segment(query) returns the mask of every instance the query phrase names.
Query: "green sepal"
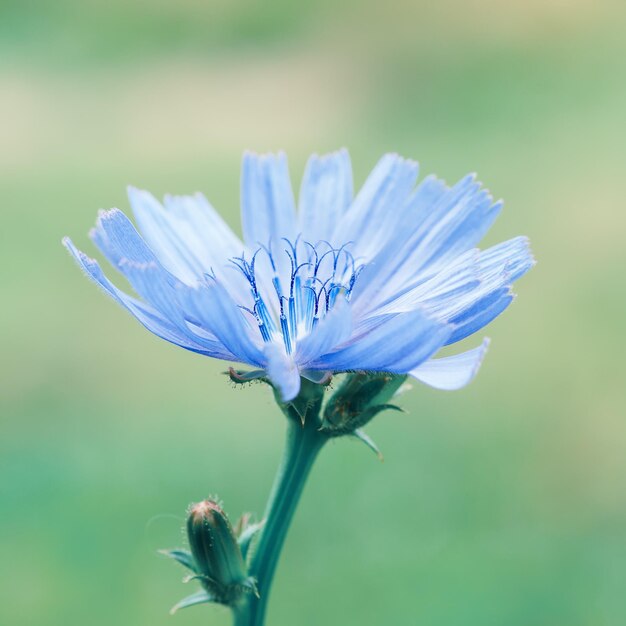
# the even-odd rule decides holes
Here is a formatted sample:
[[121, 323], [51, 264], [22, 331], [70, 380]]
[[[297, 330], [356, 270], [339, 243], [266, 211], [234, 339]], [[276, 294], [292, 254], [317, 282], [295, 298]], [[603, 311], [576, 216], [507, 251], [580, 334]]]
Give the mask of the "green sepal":
[[240, 370], [236, 370], [231, 366], [228, 371], [224, 373], [230, 377], [231, 381], [236, 384], [244, 384], [257, 381], [264, 382], [269, 382], [269, 381], [264, 370], [254, 370], [250, 371]]
[[406, 381], [407, 376], [380, 372], [358, 372], [348, 374], [327, 404], [324, 415], [326, 421], [334, 425], [340, 424], [370, 407], [388, 403]]
[[198, 580], [204, 585], [209, 585], [207, 586], [215, 585], [215, 582], [209, 577], [203, 574], [196, 573], [198, 574], [190, 574], [184, 577], [182, 580], [183, 583], [186, 584], [194, 580]]
[[383, 462], [384, 458], [381, 452], [376, 444], [363, 430], [357, 429], [351, 435], [357, 439], [365, 444], [369, 449], [375, 453], [380, 461]]
[[319, 421], [319, 415], [323, 401], [325, 388], [328, 383], [320, 384], [311, 381], [305, 378], [301, 377], [301, 385], [299, 394], [292, 400], [286, 403], [281, 400], [280, 391], [275, 387], [273, 387], [276, 401], [285, 415], [289, 418], [299, 422], [303, 425], [311, 420], [315, 422]]
[[371, 421], [378, 414], [386, 410], [392, 410], [400, 412], [405, 412], [402, 408], [392, 404], [382, 404], [369, 407], [358, 413], [351, 415], [351, 417], [343, 423], [332, 424], [326, 422], [326, 418], [322, 423], [322, 431], [329, 435], [327, 436], [334, 437], [353, 434], [357, 430], [361, 428]]
[[246, 526], [238, 537], [238, 542], [244, 561], [247, 562], [247, 559], [250, 548], [255, 538], [264, 525], [264, 521]]
[[241, 515], [233, 527], [233, 531], [235, 534], [235, 536], [239, 538], [244, 531], [249, 525], [249, 522], [251, 517], [251, 513], [247, 512]]
[[189, 551], [182, 549], [163, 549], [158, 551], [159, 553], [169, 557], [175, 560], [182, 565], [197, 574], [197, 567], [194, 559], [192, 555]]
[[258, 598], [260, 598], [260, 596], [256, 582], [256, 581], [253, 577], [249, 577], [242, 585], [245, 590], [246, 591], [253, 594]]
[[199, 604], [212, 603], [216, 602], [215, 597], [207, 591], [203, 589], [185, 598], [172, 607], [169, 614], [173, 614], [178, 610]]

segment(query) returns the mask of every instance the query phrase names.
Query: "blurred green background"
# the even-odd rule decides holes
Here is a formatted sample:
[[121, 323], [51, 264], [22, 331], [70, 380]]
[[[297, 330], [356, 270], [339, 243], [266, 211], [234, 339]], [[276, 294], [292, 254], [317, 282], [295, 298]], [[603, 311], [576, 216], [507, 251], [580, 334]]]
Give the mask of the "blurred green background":
[[308, 153], [349, 147], [358, 185], [385, 150], [420, 159], [424, 173], [435, 172], [452, 182], [472, 169], [506, 205], [486, 244], [527, 233], [540, 264], [518, 285], [518, 301], [487, 330], [493, 344], [478, 380], [462, 392], [443, 393], [417, 385], [402, 401], [410, 414], [383, 414], [368, 430], [386, 454], [383, 465], [359, 444], [340, 441], [323, 451], [288, 539], [270, 603], [269, 624], [276, 626], [335, 624], [453, 626], [619, 626], [626, 615], [626, 437], [623, 340], [626, 315], [624, 174], [626, 135], [626, 4], [599, 0], [388, 2], [265, 2], [0, 0], [0, 165], [2, 297], [0, 335], [0, 624], [8, 626], [230, 624], [226, 610], [200, 606], [170, 617], [167, 609], [186, 593], [179, 567], [156, 554], [156, 548], [181, 544], [182, 517], [187, 503], [217, 492], [233, 516], [246, 509], [261, 515], [282, 445], [284, 423], [265, 388], [234, 390], [220, 373], [225, 365], [185, 352], [153, 337], [83, 278], [59, 243], [65, 233], [93, 254], [87, 234], [100, 207], [128, 208], [124, 187], [129, 183], [160, 193], [202, 191], [238, 230], [239, 162], [243, 149], [288, 151], [293, 179], [298, 182]]

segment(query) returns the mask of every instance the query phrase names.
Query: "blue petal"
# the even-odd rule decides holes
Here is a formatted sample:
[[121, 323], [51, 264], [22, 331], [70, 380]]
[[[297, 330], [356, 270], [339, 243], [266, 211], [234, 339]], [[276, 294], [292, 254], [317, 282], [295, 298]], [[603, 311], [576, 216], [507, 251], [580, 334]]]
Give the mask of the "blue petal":
[[[524, 237], [519, 237], [497, 245], [482, 252], [471, 250], [460, 256], [441, 271], [416, 286], [398, 294], [394, 299], [380, 304], [377, 313], [389, 313], [405, 311], [418, 307], [426, 310], [436, 318], [463, 326], [454, 332], [452, 337], [466, 336], [469, 328], [481, 328], [477, 325], [479, 318], [490, 321], [497, 312], [501, 312], [512, 299], [509, 290], [510, 283], [521, 276], [533, 266], [534, 260], [528, 246], [528, 240]], [[467, 325], [470, 319], [474, 320], [471, 325]], [[483, 314], [484, 308], [488, 314]]]
[[148, 192], [129, 187], [128, 192], [130, 202], [136, 219], [144, 238], [166, 268], [186, 283], [192, 284], [205, 273], [222, 266], [228, 259], [240, 254], [244, 246], [201, 193], [191, 196], [165, 196], [165, 207]]
[[113, 266], [117, 268], [122, 260], [132, 261], [138, 263], [148, 263], [153, 262], [158, 263], [156, 256], [139, 234], [125, 214], [118, 209], [112, 209], [108, 211], [100, 211], [96, 226], [90, 233], [90, 237]]
[[[501, 203], [492, 204], [491, 196], [476, 183], [473, 176], [468, 176], [444, 193], [433, 183], [433, 195], [438, 199], [432, 207], [420, 203], [413, 225], [405, 217], [385, 247], [365, 270], [354, 293], [354, 300], [366, 310], [373, 310], [378, 304], [391, 298], [396, 292], [401, 291], [438, 271], [455, 258], [476, 246], [501, 210]], [[407, 231], [412, 235], [407, 238]]]
[[450, 344], [460, 341], [481, 329], [492, 321], [506, 309], [513, 300], [514, 297], [509, 288], [501, 288], [488, 294], [475, 302], [466, 310], [449, 321], [457, 327], [445, 343]]
[[337, 302], [332, 310], [320, 321], [309, 335], [297, 342], [295, 359], [301, 367], [306, 367], [306, 365], [349, 339], [352, 329], [351, 314], [349, 304], [343, 300]]
[[333, 239], [341, 243], [354, 242], [354, 255], [369, 260], [380, 250], [394, 230], [398, 215], [398, 208], [404, 204], [415, 185], [418, 173], [418, 165], [415, 161], [406, 160], [394, 154], [387, 154], [377, 164], [338, 225]]
[[162, 264], [183, 281], [190, 283], [194, 281], [209, 269], [200, 260], [195, 254], [193, 248], [187, 244], [182, 234], [175, 225], [176, 219], [166, 213], [162, 205], [148, 192], [129, 187], [128, 192], [129, 200], [138, 225], [151, 248], [159, 258]]
[[523, 237], [518, 237], [495, 246], [481, 253], [478, 260], [479, 284], [468, 293], [455, 297], [448, 296], [436, 297], [424, 303], [425, 308], [440, 319], [447, 320], [457, 327], [447, 343], [452, 343], [460, 340], [479, 330], [504, 311], [513, 299], [510, 287], [512, 280], [519, 278], [534, 265], [534, 260], [530, 252], [527, 239]]
[[169, 320], [164, 317], [156, 310], [124, 293], [112, 284], [103, 273], [98, 263], [77, 249], [69, 238], [64, 238], [63, 243], [87, 276], [96, 282], [111, 297], [130, 312], [145, 327], [154, 334], [170, 342], [189, 350], [210, 356], [231, 360], [232, 356], [224, 347], [214, 339], [208, 339], [194, 335], [185, 327], [177, 327]]
[[[125, 215], [116, 209], [100, 213], [95, 229], [91, 233], [92, 239], [113, 265], [126, 276], [136, 292], [169, 319], [175, 319], [177, 308], [172, 304], [176, 301], [172, 290], [180, 281], [165, 269]], [[149, 280], [145, 280], [145, 274], [142, 270], [149, 273]]]
[[480, 285], [479, 258], [480, 254], [478, 250], [473, 249], [460, 256], [440, 271], [432, 275], [425, 275], [415, 284], [407, 284], [404, 289], [397, 291], [387, 300], [378, 304], [375, 313], [377, 315], [406, 312], [419, 308], [426, 308], [434, 312], [445, 303], [460, 301], [463, 296], [474, 291]]
[[[179, 282], [172, 286], [164, 272], [153, 264], [137, 264], [130, 262], [122, 262], [121, 267], [136, 291], [179, 328], [187, 329], [191, 336], [211, 345], [215, 356], [222, 359], [258, 364], [258, 361], [251, 361], [248, 357], [259, 353], [254, 351], [254, 344], [251, 340], [246, 350], [240, 350], [239, 344], [229, 341], [225, 342], [218, 331], [223, 326], [223, 313], [226, 307], [216, 309], [212, 299], [219, 297], [223, 297], [223, 293], [215, 293], [213, 287], [200, 286], [194, 289]], [[204, 307], [193, 307], [197, 303], [187, 296], [190, 293], [206, 292], [208, 299], [203, 301]], [[233, 317], [241, 317], [240, 311], [235, 307]], [[243, 332], [238, 327], [237, 332]]]
[[195, 288], [180, 284], [177, 287], [178, 296], [182, 306], [201, 327], [206, 328], [235, 356], [235, 360], [259, 367], [263, 367], [264, 359], [263, 354], [255, 337], [256, 333], [251, 329], [243, 315], [241, 310], [233, 301], [231, 297], [220, 283], [213, 283], [199, 286]]
[[500, 275], [504, 276], [509, 283], [516, 281], [534, 266], [535, 261], [530, 250], [528, 238], [521, 236], [503, 242], [481, 252], [479, 260], [481, 274], [484, 276]]
[[320, 157], [314, 155], [308, 160], [300, 190], [299, 203], [299, 228], [305, 239], [314, 244], [321, 240], [326, 240], [337, 246], [344, 245], [344, 241], [332, 241], [334, 232], [340, 219], [352, 202], [353, 187], [352, 172], [350, 160], [347, 150], [343, 149], [337, 152]]
[[477, 245], [489, 229], [500, 212], [502, 207], [502, 202], [494, 203], [490, 194], [485, 190], [480, 190], [478, 182], [434, 225], [419, 243], [419, 249], [415, 251], [413, 258], [420, 259], [423, 267], [440, 265]]
[[285, 153], [262, 155], [247, 153], [243, 157], [241, 192], [243, 230], [245, 243], [254, 251], [261, 245], [276, 244], [282, 249], [283, 245], [280, 239], [284, 237], [293, 241], [296, 234], [296, 220], [294, 200]]
[[286, 354], [283, 346], [273, 343], [269, 343], [265, 349], [266, 364], [265, 368], [269, 377], [272, 382], [278, 389], [283, 402], [287, 402], [292, 400], [298, 395], [300, 388], [300, 376], [298, 368], [293, 359]]
[[308, 367], [318, 369], [331, 369], [335, 371], [360, 370], [383, 371], [401, 373], [406, 373], [428, 358], [446, 342], [454, 328], [428, 317], [421, 311], [417, 310], [408, 313], [391, 316], [385, 316], [381, 322], [358, 335], [354, 335], [346, 346], [320, 357]]
[[489, 340], [485, 339], [480, 347], [453, 356], [433, 359], [428, 360], [409, 372], [411, 376], [432, 387], [443, 390], [458, 390], [471, 382], [477, 373], [488, 348]]
[[[92, 233], [92, 237], [97, 245], [109, 259], [127, 278], [137, 293], [149, 302], [167, 318], [175, 319], [178, 308], [176, 290], [182, 283], [162, 266], [157, 258], [138, 233], [130, 221], [121, 211], [115, 209], [101, 214], [96, 227]], [[223, 319], [224, 311], [209, 298], [208, 309], [203, 312], [201, 326], [212, 334], [214, 326], [222, 329], [227, 321]], [[227, 348], [244, 361], [258, 364], [258, 359], [250, 361], [246, 350], [241, 348], [241, 343], [230, 340], [230, 345], [239, 346], [236, 351]], [[233, 305], [235, 313], [230, 316], [239, 320], [242, 313]], [[201, 284], [197, 279], [193, 281], [197, 285]], [[227, 332], [221, 338], [228, 338]], [[231, 297], [227, 296], [228, 301], [232, 302]]]
[[133, 288], [142, 299], [148, 302], [166, 318], [178, 325], [185, 325], [185, 320], [176, 299], [175, 285], [170, 282], [169, 277], [161, 268], [154, 263], [139, 263], [123, 259], [118, 266], [129, 281]]
[[404, 203], [399, 203], [393, 210], [393, 214], [397, 215], [396, 224], [387, 242], [381, 251], [380, 256], [375, 258], [372, 264], [382, 269], [385, 265], [380, 263], [388, 256], [390, 250], [396, 253], [401, 251], [408, 240], [415, 237], [417, 232], [426, 232], [428, 227], [423, 226], [428, 221], [431, 225], [433, 221], [434, 208], [441, 205], [441, 200], [450, 190], [446, 183], [432, 174], [422, 180], [408, 197]]

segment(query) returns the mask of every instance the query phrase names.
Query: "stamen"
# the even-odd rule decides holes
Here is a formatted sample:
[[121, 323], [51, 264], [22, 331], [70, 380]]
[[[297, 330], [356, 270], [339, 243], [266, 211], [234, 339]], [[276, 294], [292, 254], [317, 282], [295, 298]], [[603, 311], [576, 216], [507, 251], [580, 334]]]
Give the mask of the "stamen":
[[297, 337], [297, 327], [296, 308], [296, 304], [294, 298], [290, 297], [288, 302], [289, 306], [288, 305], [289, 321], [289, 327], [290, 333], [293, 337]]
[[266, 325], [261, 321], [259, 321], [259, 329], [263, 339], [265, 343], [269, 343], [271, 341], [271, 337], [270, 333], [269, 333]]
[[260, 244], [260, 249], [256, 251], [255, 256], [261, 249], [266, 252], [267, 255], [271, 265], [273, 271], [276, 272], [276, 267], [273, 256], [271, 250], [271, 240], [267, 246]]
[[260, 324], [262, 323], [266, 328], [270, 335], [275, 331], [275, 326], [273, 321], [271, 317], [263, 300], [259, 298], [255, 303], [255, 311]]
[[315, 245], [315, 247], [317, 247], [321, 244], [323, 244], [327, 245], [330, 250], [333, 250], [333, 246], [332, 245], [329, 241], [324, 239], [320, 239]]
[[309, 286], [304, 286], [307, 291], [306, 307], [304, 317], [306, 331], [310, 332], [312, 326], [312, 322], [313, 318], [317, 311], [317, 295], [313, 287]]
[[258, 296], [258, 292], [256, 282], [254, 267], [254, 262], [256, 254], [253, 257], [251, 265], [245, 260], [245, 254], [242, 253], [242, 256], [231, 259], [231, 263], [238, 269], [239, 269], [250, 284], [253, 295], [256, 299]]
[[293, 265], [296, 266], [297, 264], [297, 247], [301, 237], [301, 234], [299, 234], [293, 244], [288, 238], [282, 237], [281, 239], [287, 243], [291, 250], [291, 254], [287, 251], [286, 251], [292, 260]]
[[[318, 260], [318, 254], [316, 249], [314, 245], [307, 241], [304, 241], [305, 245], [306, 245], [310, 248], [312, 253], [315, 257], [315, 264], [313, 265], [316, 265]], [[311, 256], [309, 256], [309, 261], [310, 263]]]
[[351, 258], [353, 262], [353, 257], [351, 253], [347, 250], [346, 249], [347, 246], [352, 244], [354, 242], [350, 241], [341, 246], [337, 251], [337, 253], [335, 257], [334, 270], [336, 271], [338, 260], [342, 252], [346, 255], [346, 258]]
[[324, 253], [319, 259], [316, 263], [314, 272], [314, 276], [317, 276], [318, 271], [321, 264], [325, 257], [329, 255], [334, 253], [334, 249], [331, 248], [331, 249]]
[[[280, 302], [281, 301], [282, 301], [283, 296], [281, 287], [280, 280], [277, 274], [275, 274], [272, 279], [272, 283]], [[282, 308], [282, 303], [281, 306]]]
[[214, 269], [211, 267], [209, 271], [204, 273], [203, 276], [207, 284], [211, 282], [217, 282], [217, 278]]
[[338, 283], [333, 283], [329, 290], [329, 294], [327, 300], [327, 311], [334, 306], [336, 299], [338, 294], [341, 293], [342, 289], [345, 290], [344, 286]]
[[281, 315], [280, 320], [284, 343], [287, 354], [291, 354], [292, 350], [291, 337], [288, 327], [287, 318], [283, 315]]
[[[258, 247], [249, 262], [243, 253], [240, 257], [234, 257], [231, 262], [243, 275], [249, 283], [253, 304], [252, 308], [241, 305], [240, 309], [256, 318], [264, 342], [274, 341], [277, 334], [281, 335], [288, 355], [295, 350], [297, 341], [311, 332], [323, 317], [329, 313], [335, 305], [340, 294], [349, 300], [358, 277], [364, 266], [358, 265], [353, 255], [346, 249], [352, 242], [336, 247], [324, 239], [314, 245], [298, 236], [294, 241], [282, 238], [287, 245], [284, 251], [290, 262], [289, 270], [282, 264], [279, 268], [271, 249], [271, 243]], [[271, 268], [271, 275], [257, 276], [257, 255], [262, 252], [267, 255]], [[276, 296], [269, 296], [272, 301], [263, 300], [260, 289], [269, 289], [270, 282]], [[306, 261], [298, 262], [298, 247], [301, 243], [306, 249]], [[324, 263], [325, 259], [332, 255], [332, 261]]]
[[352, 273], [349, 284], [346, 294], [346, 300], [349, 301], [355, 284], [357, 279], [361, 272], [364, 268], [364, 266], [360, 266], [356, 271]]

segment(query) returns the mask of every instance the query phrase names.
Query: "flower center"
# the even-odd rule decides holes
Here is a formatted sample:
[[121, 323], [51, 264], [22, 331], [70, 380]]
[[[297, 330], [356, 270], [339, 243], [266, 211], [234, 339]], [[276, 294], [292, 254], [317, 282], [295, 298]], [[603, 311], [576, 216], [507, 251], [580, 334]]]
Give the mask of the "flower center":
[[349, 301], [357, 277], [364, 266], [358, 264], [348, 249], [350, 242], [336, 248], [326, 241], [320, 241], [314, 245], [298, 237], [294, 242], [284, 238], [280, 241], [282, 246], [276, 245], [260, 246], [248, 261], [243, 254], [230, 260], [250, 284], [251, 306], [239, 306], [256, 320], [264, 342], [271, 342], [280, 335], [288, 354], [293, 353], [297, 341], [309, 334], [323, 317], [330, 312], [340, 296]]

